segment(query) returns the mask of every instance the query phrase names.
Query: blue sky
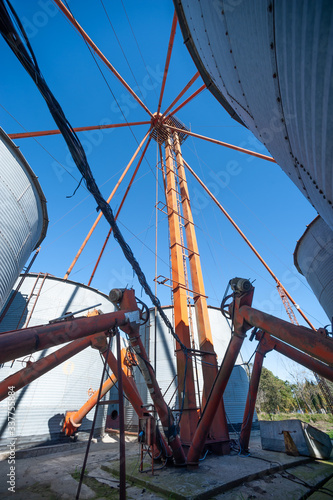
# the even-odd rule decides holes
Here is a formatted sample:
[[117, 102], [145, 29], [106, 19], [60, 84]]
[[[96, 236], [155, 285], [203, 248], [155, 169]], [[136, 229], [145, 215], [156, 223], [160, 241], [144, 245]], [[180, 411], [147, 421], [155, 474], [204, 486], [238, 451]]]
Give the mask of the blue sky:
[[[189, 137], [182, 147], [184, 157], [233, 217], [316, 327], [327, 325], [328, 319], [306, 282], [293, 266], [293, 252], [297, 241], [317, 213], [277, 165], [200, 140]], [[42, 72], [73, 127], [148, 120], [149, 116], [133, 99], [104, 65], [100, 62], [98, 68], [85, 43], [50, 0], [31, 1], [13, 0], [13, 4], [25, 26]], [[128, 22], [121, 0], [103, 2], [112, 24], [108, 20], [101, 2], [70, 0], [69, 5], [81, 25], [152, 112], [156, 112], [173, 15], [173, 4], [171, 0], [137, 2], [129, 0], [123, 1], [131, 26]], [[33, 270], [63, 276], [96, 217], [96, 204], [85, 188], [81, 186], [72, 198], [66, 198], [74, 192], [80, 178], [60, 135], [42, 138], [17, 140], [17, 144], [37, 175], [48, 202], [49, 230]], [[208, 198], [193, 178], [187, 174], [209, 304], [218, 307], [230, 278], [240, 276], [256, 280], [253, 306], [287, 320], [283, 305], [277, 294], [274, 281], [216, 206]], [[155, 200], [157, 147], [153, 140], [119, 218], [119, 225], [142, 267], [153, 289], [155, 269]], [[0, 102], [0, 126], [8, 133], [52, 129], [56, 127], [43, 99], [32, 81], [1, 38], [2, 71]], [[148, 129], [148, 125], [109, 131], [87, 132], [79, 134], [95, 177], [106, 199]], [[250, 132], [232, 119], [210, 93], [207, 89], [177, 113], [177, 117], [192, 131], [266, 154], [265, 149]], [[111, 238], [92, 285], [106, 293], [115, 286], [132, 285], [141, 298], [140, 286], [115, 241]], [[196, 72], [178, 26], [161, 111], [168, 106]], [[108, 224], [102, 220], [70, 276], [75, 281], [87, 283], [108, 230]], [[158, 212], [158, 274], [169, 276], [169, 259], [166, 215]], [[269, 354], [264, 364], [280, 377], [287, 379], [288, 375], [279, 355]], [[126, 189], [129, 173], [110, 206], [116, 211]], [[170, 289], [159, 284], [158, 295], [163, 304], [171, 304]], [[246, 361], [256, 346], [246, 341], [243, 352]], [[158, 199], [163, 202], [162, 178], [158, 177]], [[203, 85], [200, 77], [187, 95]], [[143, 293], [141, 299], [150, 303]]]

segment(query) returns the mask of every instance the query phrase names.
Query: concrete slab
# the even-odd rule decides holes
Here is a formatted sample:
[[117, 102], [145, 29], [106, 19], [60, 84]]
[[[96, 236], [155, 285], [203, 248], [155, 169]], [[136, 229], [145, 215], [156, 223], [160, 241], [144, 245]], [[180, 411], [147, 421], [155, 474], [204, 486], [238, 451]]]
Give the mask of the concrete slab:
[[[292, 457], [282, 453], [261, 451], [261, 453], [257, 452], [245, 457], [237, 454], [219, 457], [210, 455], [200, 465], [195, 471], [176, 467], [164, 468], [153, 475], [149, 472], [143, 473], [138, 472], [138, 460], [133, 457], [126, 460], [126, 476], [128, 481], [132, 481], [137, 485], [141, 485], [148, 489], [157, 493], [181, 500], [195, 500], [211, 498], [218, 494], [229, 490], [245, 482], [300, 464], [308, 463], [310, 459], [301, 457]], [[118, 474], [120, 464], [116, 461], [106, 468], [111, 473]], [[150, 463], [146, 462], [145, 467], [147, 471], [150, 467]]]
[[[158, 470], [153, 478], [149, 472], [143, 474], [138, 472], [140, 462], [139, 447], [134, 437], [126, 443], [127, 465], [127, 500], [159, 500], [163, 498], [199, 499], [210, 498], [229, 500], [252, 499], [297, 500], [321, 482], [327, 481], [333, 472], [333, 462], [316, 462], [304, 457], [292, 457], [282, 453], [261, 451], [260, 439], [251, 441], [251, 456], [242, 457], [234, 453], [232, 456], [218, 457], [210, 455], [200, 463], [199, 469], [190, 471], [183, 468], [165, 468]], [[76, 447], [65, 451], [59, 448], [59, 452], [52, 455], [33, 456], [16, 460], [16, 479], [15, 500], [65, 500], [75, 498], [78, 484], [76, 480], [79, 476], [86, 448]], [[81, 498], [100, 500], [119, 500], [119, 480], [117, 476], [119, 469], [119, 443], [116, 436], [106, 442], [92, 443]], [[8, 460], [3, 460], [0, 464], [0, 500], [8, 500], [13, 498], [13, 493], [9, 492], [5, 479], [8, 472]], [[148, 456], [145, 461], [145, 468], [149, 469], [151, 465]], [[314, 497], [314, 500], [325, 497]], [[325, 490], [318, 490], [323, 494]]]
[[[321, 488], [327, 480], [333, 473], [333, 462], [328, 462], [312, 461], [308, 463], [289, 468], [264, 477], [244, 483], [237, 487], [229, 491], [214, 497], [217, 500], [251, 499], [262, 500], [270, 499], [275, 500], [287, 500], [291, 499], [296, 500], [301, 499], [304, 495], [308, 495], [312, 488]], [[319, 489], [317, 493], [319, 496], [310, 496], [310, 500], [317, 500], [331, 497], [326, 495], [322, 489]], [[333, 488], [331, 488], [331, 496], [333, 499]]]

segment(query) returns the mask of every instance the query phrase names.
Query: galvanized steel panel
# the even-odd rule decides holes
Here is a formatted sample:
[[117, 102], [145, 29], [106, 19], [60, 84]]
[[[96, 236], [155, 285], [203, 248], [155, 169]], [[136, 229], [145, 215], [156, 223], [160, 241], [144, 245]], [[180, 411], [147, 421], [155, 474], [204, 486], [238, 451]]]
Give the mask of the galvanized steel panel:
[[299, 271], [304, 275], [327, 315], [330, 321], [332, 321], [333, 313], [333, 233], [323, 219], [317, 217], [309, 226], [299, 241], [296, 248], [294, 255], [295, 264]]
[[[79, 409], [89, 398], [89, 393], [98, 389], [102, 373], [103, 364], [98, 351], [89, 347], [68, 360], [33, 382], [16, 393], [16, 436], [18, 445], [61, 439], [61, 424], [66, 411]], [[92, 288], [70, 281], [48, 276], [45, 281], [28, 326], [35, 326], [39, 324], [45, 324], [69, 311], [73, 313], [86, 307], [91, 307], [101, 303], [98, 307], [103, 313], [112, 312], [114, 307], [105, 295]], [[32, 288], [36, 281], [38, 275], [30, 274], [25, 279], [22, 286], [1, 325], [1, 331], [5, 331], [16, 327]], [[1, 444], [5, 446], [10, 437], [6, 426], [7, 418], [7, 400], [0, 402], [0, 428], [2, 429]], [[11, 363], [7, 363], [0, 370], [2, 379], [22, 368], [22, 362], [17, 359], [11, 369]], [[96, 430], [104, 429], [107, 406], [101, 406], [98, 411]], [[88, 413], [83, 422], [80, 431], [90, 431], [94, 413], [94, 409]], [[62, 346], [58, 346], [33, 355], [33, 359], [36, 360], [56, 350]], [[32, 298], [23, 317], [26, 323], [34, 303]]]
[[45, 235], [47, 224], [47, 215], [45, 199], [36, 177], [18, 149], [0, 127], [0, 198], [1, 202], [0, 219], [0, 310], [2, 309], [18, 276], [34, 248], [41, 242]]
[[266, 147], [284, 171], [314, 206], [329, 226], [333, 229], [333, 180], [332, 173], [333, 145], [331, 139], [333, 131], [333, 94], [332, 89], [333, 53], [333, 3], [328, 0], [309, 1], [305, 0], [270, 2], [263, 0], [247, 0], [239, 2], [196, 0], [174, 0], [180, 24], [186, 44], [207, 86], [212, 83], [212, 92], [228, 110], [232, 108], [240, 119]]

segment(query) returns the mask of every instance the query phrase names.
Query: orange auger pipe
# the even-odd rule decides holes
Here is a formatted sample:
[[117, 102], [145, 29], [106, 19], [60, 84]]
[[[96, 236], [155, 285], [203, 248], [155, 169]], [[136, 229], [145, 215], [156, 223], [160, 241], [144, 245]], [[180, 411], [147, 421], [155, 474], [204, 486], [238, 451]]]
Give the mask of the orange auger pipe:
[[152, 117], [154, 116], [132, 89], [116, 70], [105, 56], [83, 29], [74, 17], [70, 12], [65, 6], [61, 0], [53, 0], [54, 2], [63, 13], [70, 22], [81, 35], [83, 38], [90, 46], [93, 50], [116, 77], [134, 98], [147, 113]]
[[313, 325], [303, 312], [285, 288], [271, 269], [252, 244], [232, 218], [228, 213], [218, 201], [215, 196], [211, 193], [204, 183], [193, 170], [184, 159], [183, 162], [187, 168], [215, 203], [220, 209], [250, 248], [264, 266], [274, 280], [277, 284], [282, 289], [294, 306], [297, 306], [298, 311], [312, 329], [316, 330]]
[[106, 339], [105, 334], [101, 333], [102, 334], [97, 334], [81, 339], [74, 341], [69, 344], [33, 363], [30, 363], [24, 368], [3, 380], [0, 384], [0, 401], [4, 399], [8, 396], [8, 387], [12, 385], [14, 393], [15, 392], [54, 368], [68, 359], [85, 349], [91, 345], [95, 347], [99, 344], [101, 346], [106, 343]]
[[[175, 109], [167, 116], [163, 119], [163, 122], [167, 120], [170, 116], [175, 114], [189, 102], [203, 91], [206, 87], [206, 85], [204, 84], [192, 94]], [[180, 129], [176, 129], [176, 128], [172, 130], [178, 131], [182, 131]]]
[[[96, 390], [87, 402], [77, 411], [72, 411], [66, 412], [64, 423], [62, 429], [66, 436], [72, 436], [81, 425], [83, 419], [97, 403], [99, 390]], [[104, 383], [102, 387], [100, 398], [104, 397], [107, 392], [116, 384], [117, 380], [116, 375], [112, 374]]]
[[174, 40], [176, 31], [177, 23], [177, 16], [175, 11], [174, 13], [171, 31], [168, 48], [163, 77], [160, 94], [157, 112], [158, 116], [161, 108], [161, 106], [164, 92], [166, 80], [168, 72], [171, 56]]
[[[150, 121], [142, 121], [140, 122], [135, 122], [114, 124], [100, 125], [95, 126], [77, 127], [73, 129], [75, 133], [76, 132], [88, 131], [99, 130], [117, 128], [131, 126], [139, 125], [150, 124]], [[55, 130], [50, 130], [30, 132], [19, 133], [7, 134], [12, 140], [19, 139], [45, 136], [61, 134], [60, 129], [53, 129]]]
[[[64, 277], [65, 281], [67, 279], [72, 270], [85, 247], [96, 227], [103, 215], [102, 210], [97, 217], [95, 221], [83, 242], [80, 248], [71, 264], [68, 269]], [[150, 129], [149, 130], [139, 145], [133, 156], [121, 175], [118, 181], [106, 202], [109, 203], [112, 199], [123, 180], [125, 176], [135, 159], [144, 143], [149, 135]]]
[[197, 79], [200, 75], [199, 70], [192, 78], [184, 88], [169, 106], [164, 112], [161, 117], [161, 119], [162, 121], [164, 117], [173, 107], [180, 99], [192, 85]]
[[132, 322], [139, 321], [139, 314], [137, 310], [135, 311], [117, 311], [97, 316], [81, 318], [45, 325], [12, 331], [5, 333], [0, 336], [0, 364], [29, 354], [80, 338], [87, 337], [96, 333], [103, 332], [111, 329], [116, 326], [122, 327]]

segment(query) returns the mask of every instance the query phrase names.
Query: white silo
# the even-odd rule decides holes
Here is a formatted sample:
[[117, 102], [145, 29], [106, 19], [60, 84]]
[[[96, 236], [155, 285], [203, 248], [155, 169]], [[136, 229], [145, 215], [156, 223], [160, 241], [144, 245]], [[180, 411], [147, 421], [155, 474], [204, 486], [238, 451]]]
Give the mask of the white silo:
[[[89, 398], [92, 391], [98, 390], [102, 374], [104, 357], [102, 361], [99, 351], [89, 347], [16, 392], [16, 422], [15, 437], [18, 446], [61, 440], [63, 437], [61, 433], [62, 422], [66, 411], [78, 410]], [[28, 274], [1, 324], [1, 331], [44, 324], [69, 312], [74, 313], [85, 308], [97, 309], [104, 313], [113, 312], [114, 308], [106, 295], [86, 285], [44, 274]], [[0, 429], [1, 445], [5, 446], [9, 439], [8, 423], [7, 400], [3, 400], [0, 404]], [[0, 370], [2, 380], [21, 369], [29, 357], [30, 356], [7, 363]], [[98, 412], [95, 433], [98, 434], [104, 431], [106, 406], [100, 406]], [[85, 417], [79, 431], [90, 431], [94, 409]], [[35, 361], [53, 352], [63, 346], [57, 346], [41, 352], [33, 353], [31, 360]], [[85, 311], [77, 316], [87, 315]]]
[[0, 216], [0, 312], [3, 307], [17, 278], [25, 265], [32, 251], [39, 246], [46, 234], [48, 223], [46, 201], [36, 176], [20, 151], [0, 127], [0, 200], [1, 205]]
[[333, 232], [321, 217], [318, 216], [309, 224], [306, 230], [298, 242], [294, 254], [294, 262], [297, 269], [306, 279], [331, 322], [333, 317]]

